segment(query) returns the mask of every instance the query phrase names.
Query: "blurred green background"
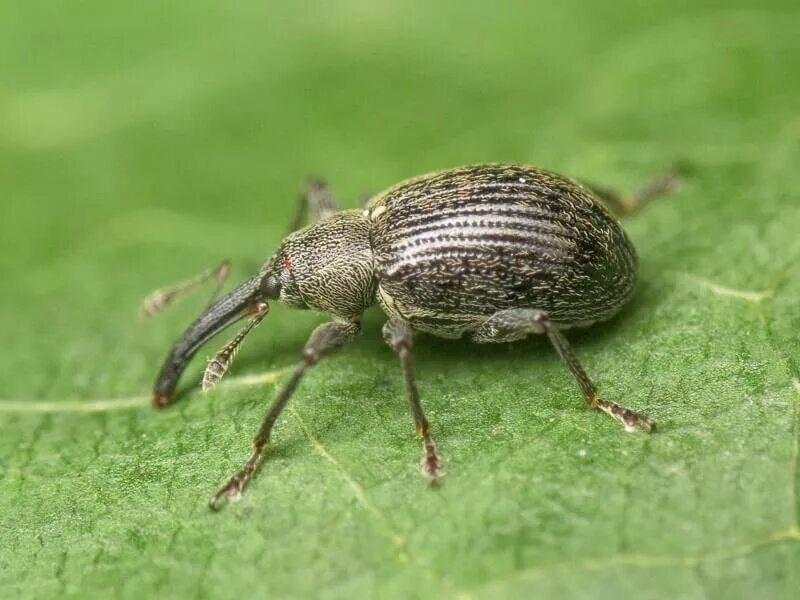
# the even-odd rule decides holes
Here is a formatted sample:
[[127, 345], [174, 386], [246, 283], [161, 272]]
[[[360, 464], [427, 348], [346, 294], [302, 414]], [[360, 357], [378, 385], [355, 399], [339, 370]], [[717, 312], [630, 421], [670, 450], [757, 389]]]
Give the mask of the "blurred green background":
[[[0, 2], [0, 312], [0, 597], [349, 597], [790, 598], [800, 589], [799, 415], [800, 247], [800, 10], [796, 2], [627, 1], [498, 2], [474, 6], [461, 2], [210, 2], [66, 3]], [[204, 303], [198, 297], [151, 321], [137, 318], [139, 303], [147, 292], [231, 257], [236, 281], [248, 276], [273, 249], [287, 227], [302, 180], [313, 173], [327, 177], [346, 206], [407, 176], [480, 160], [524, 162], [630, 190], [679, 160], [694, 166], [683, 190], [625, 222], [642, 258], [642, 284], [630, 309], [612, 323], [570, 336], [606, 396], [647, 412], [659, 421], [659, 434], [627, 435], [611, 420], [584, 410], [573, 382], [543, 339], [508, 347], [479, 347], [419, 337], [417, 362], [421, 393], [449, 473], [442, 490], [430, 492], [417, 472], [419, 453], [395, 358], [380, 340], [381, 314], [370, 312], [365, 334], [350, 351], [316, 367], [276, 429], [276, 446], [243, 500], [219, 514], [208, 513], [206, 498], [242, 462], [276, 384], [321, 316], [276, 308], [241, 353], [228, 385], [203, 398], [196, 388], [202, 355], [186, 375], [184, 401], [159, 414], [148, 407], [148, 391], [166, 350]]]

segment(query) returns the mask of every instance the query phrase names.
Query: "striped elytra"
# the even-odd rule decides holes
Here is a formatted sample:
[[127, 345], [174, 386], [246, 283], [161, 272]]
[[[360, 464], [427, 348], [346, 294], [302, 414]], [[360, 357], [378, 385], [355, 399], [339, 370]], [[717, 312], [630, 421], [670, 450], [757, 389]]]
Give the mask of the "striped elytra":
[[609, 319], [629, 298], [635, 285], [637, 268], [636, 252], [618, 222], [588, 190], [568, 179], [535, 167], [511, 165], [477, 165], [430, 174], [403, 182], [374, 197], [365, 211], [370, 224], [378, 302], [388, 314], [408, 322], [413, 328], [445, 337], [457, 337], [476, 328], [496, 311], [513, 308], [532, 308], [544, 311], [563, 328]]

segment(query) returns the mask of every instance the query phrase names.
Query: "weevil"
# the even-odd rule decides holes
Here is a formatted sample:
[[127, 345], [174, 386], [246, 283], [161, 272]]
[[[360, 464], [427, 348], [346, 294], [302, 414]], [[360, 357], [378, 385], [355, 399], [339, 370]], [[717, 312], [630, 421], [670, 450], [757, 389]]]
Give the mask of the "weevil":
[[[236, 321], [250, 316], [245, 328], [208, 363], [202, 387], [209, 390], [223, 376], [243, 340], [267, 314], [271, 300], [293, 307], [330, 313], [332, 319], [313, 330], [291, 375], [279, 390], [256, 435], [249, 460], [209, 499], [210, 508], [217, 509], [223, 499], [238, 497], [253, 476], [271, 439], [272, 428], [309, 368], [348, 345], [361, 333], [363, 312], [378, 303], [388, 318], [382, 330], [384, 341], [397, 355], [404, 375], [406, 394], [423, 451], [421, 471], [434, 484], [443, 476], [443, 466], [422, 407], [413, 367], [413, 332], [423, 332], [445, 338], [463, 338], [476, 343], [516, 342], [534, 334], [545, 334], [579, 386], [587, 406], [610, 415], [628, 430], [652, 430], [656, 424], [648, 417], [602, 397], [574, 353], [563, 332], [572, 327], [585, 327], [612, 317], [630, 300], [637, 280], [638, 259], [634, 247], [614, 215], [632, 211], [658, 195], [676, 188], [678, 178], [671, 174], [655, 179], [638, 194], [626, 196], [531, 166], [483, 163], [410, 178], [370, 198], [364, 209], [337, 210], [335, 198], [321, 180], [310, 180], [300, 201], [293, 229], [253, 277], [208, 307], [175, 344], [158, 374], [152, 402], [160, 408], [173, 402], [178, 379], [200, 347]], [[182, 284], [153, 292], [144, 303], [143, 312], [151, 315], [206, 280], [216, 279], [218, 291], [230, 269], [227, 262]], [[301, 228], [307, 216], [311, 223]]]

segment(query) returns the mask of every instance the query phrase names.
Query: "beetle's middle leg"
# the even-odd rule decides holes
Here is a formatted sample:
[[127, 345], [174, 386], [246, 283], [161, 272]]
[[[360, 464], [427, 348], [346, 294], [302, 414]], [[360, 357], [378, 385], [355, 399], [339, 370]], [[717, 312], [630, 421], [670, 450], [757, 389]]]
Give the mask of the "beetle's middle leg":
[[437, 454], [435, 444], [429, 431], [429, 423], [423, 411], [415, 379], [413, 367], [413, 335], [409, 326], [401, 321], [389, 320], [383, 327], [383, 337], [387, 344], [398, 354], [404, 373], [407, 394], [418, 435], [423, 441], [425, 455], [421, 464], [424, 475], [430, 479], [432, 484], [436, 484], [438, 480], [444, 473], [443, 464]]
[[576, 357], [565, 337], [558, 328], [543, 311], [532, 309], [509, 309], [496, 312], [472, 334], [472, 340], [479, 343], [488, 343], [509, 342], [523, 339], [529, 335], [545, 333], [553, 346], [572, 374], [581, 389], [587, 405], [603, 412], [622, 423], [627, 431], [634, 431], [639, 428], [650, 430], [655, 429], [655, 422], [648, 417], [611, 401], [601, 399], [596, 387]]
[[323, 357], [336, 353], [355, 339], [361, 330], [360, 318], [350, 320], [334, 321], [322, 324], [313, 331], [303, 350], [301, 359], [288, 382], [282, 387], [264, 419], [253, 442], [253, 450], [244, 467], [231, 478], [209, 501], [210, 508], [216, 510], [223, 497], [238, 497], [254, 474], [271, 439], [272, 428], [291, 397], [308, 368], [318, 363]]

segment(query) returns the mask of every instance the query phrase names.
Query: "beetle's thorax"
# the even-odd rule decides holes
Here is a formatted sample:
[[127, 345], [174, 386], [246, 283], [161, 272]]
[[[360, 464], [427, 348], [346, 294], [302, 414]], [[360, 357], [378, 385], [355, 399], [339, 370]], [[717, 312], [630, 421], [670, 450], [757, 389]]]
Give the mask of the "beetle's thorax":
[[369, 223], [360, 210], [348, 210], [339, 212], [327, 218], [312, 224], [292, 234], [285, 239], [272, 259], [272, 272], [276, 274], [281, 286], [280, 301], [292, 306], [328, 312], [344, 318], [358, 316], [374, 302], [376, 284], [373, 271], [373, 257], [370, 245]]

